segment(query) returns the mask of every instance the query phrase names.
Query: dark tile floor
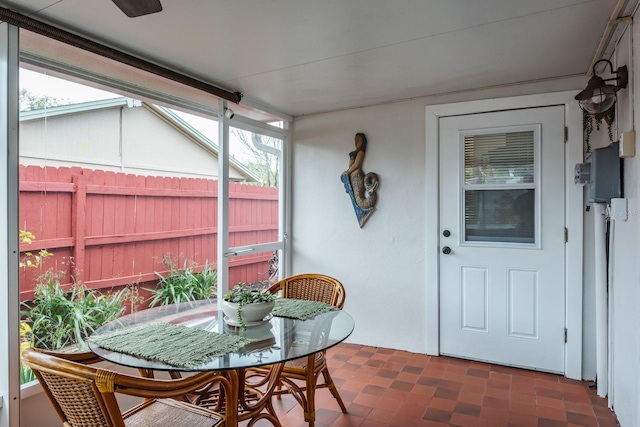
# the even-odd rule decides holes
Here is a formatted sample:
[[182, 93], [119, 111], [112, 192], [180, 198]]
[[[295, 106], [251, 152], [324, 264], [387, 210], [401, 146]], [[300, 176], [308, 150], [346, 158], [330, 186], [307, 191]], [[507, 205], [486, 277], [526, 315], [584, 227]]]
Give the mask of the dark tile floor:
[[[367, 427], [394, 426], [403, 427], [488, 426], [492, 427], [565, 426], [611, 427], [618, 426], [615, 416], [607, 407], [606, 399], [599, 398], [589, 382], [574, 381], [555, 375], [444, 357], [435, 357], [395, 350], [348, 344], [342, 344], [328, 351], [330, 370], [348, 409], [348, 414], [343, 414], [327, 388], [317, 391], [316, 427]], [[280, 400], [275, 400], [274, 405], [283, 427], [299, 427], [305, 425], [301, 409], [291, 396], [285, 396]]]

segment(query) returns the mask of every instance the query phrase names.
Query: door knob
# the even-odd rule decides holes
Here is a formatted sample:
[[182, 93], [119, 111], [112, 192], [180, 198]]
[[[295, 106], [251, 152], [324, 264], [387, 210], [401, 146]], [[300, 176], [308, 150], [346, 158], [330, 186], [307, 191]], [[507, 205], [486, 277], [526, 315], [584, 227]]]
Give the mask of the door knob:
[[443, 254], [448, 255], [451, 253], [451, 248], [447, 246], [445, 246], [444, 248], [443, 246], [442, 252]]
[[451, 234], [449, 230], [444, 230], [443, 232], [443, 236], [445, 237], [449, 237]]

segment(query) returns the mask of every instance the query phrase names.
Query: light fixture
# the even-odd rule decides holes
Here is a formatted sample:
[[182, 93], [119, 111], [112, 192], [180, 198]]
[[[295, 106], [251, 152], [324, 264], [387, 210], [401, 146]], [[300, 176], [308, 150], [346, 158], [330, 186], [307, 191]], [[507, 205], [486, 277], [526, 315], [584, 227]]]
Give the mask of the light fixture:
[[[626, 66], [619, 67], [615, 72], [613, 68], [611, 61], [604, 59], [595, 62], [593, 66], [593, 75], [590, 79], [586, 88], [576, 95], [575, 99], [579, 101], [580, 107], [586, 112], [590, 114], [601, 114], [613, 107], [616, 101], [616, 92], [622, 88], [626, 88], [628, 83], [628, 70]], [[596, 74], [596, 67], [599, 62], [605, 62], [609, 64], [610, 72], [616, 76], [608, 79], [603, 79]], [[608, 84], [605, 82], [615, 80], [615, 85]]]

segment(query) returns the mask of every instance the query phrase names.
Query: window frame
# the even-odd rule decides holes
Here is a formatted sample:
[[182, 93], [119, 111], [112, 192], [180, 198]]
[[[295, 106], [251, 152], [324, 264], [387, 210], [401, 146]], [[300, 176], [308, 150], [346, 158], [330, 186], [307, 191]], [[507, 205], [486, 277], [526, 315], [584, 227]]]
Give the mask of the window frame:
[[18, 427], [20, 411], [19, 342], [19, 287], [15, 285], [18, 281], [18, 211], [18, 108], [19, 40], [19, 29], [15, 26], [4, 23], [0, 25], [0, 132], [4, 135], [0, 140], [0, 146], [5, 154], [0, 161], [0, 167], [5, 173], [0, 174], [0, 198], [6, 202], [7, 210], [0, 210], [0, 234], [5, 245], [0, 246], [0, 257], [6, 261], [0, 265], [0, 300], [4, 306], [0, 311], [4, 317], [0, 318], [0, 367], [6, 374], [0, 376], [0, 427]]
[[[287, 259], [286, 242], [288, 234], [288, 207], [287, 188], [289, 187], [287, 179], [288, 175], [286, 166], [290, 149], [290, 132], [288, 124], [283, 128], [256, 121], [247, 117], [235, 115], [231, 118], [227, 117], [224, 112], [228, 107], [227, 101], [220, 99], [218, 111], [219, 137], [219, 147], [218, 168], [219, 172], [218, 189], [219, 196], [218, 201], [218, 273], [219, 283], [228, 283], [229, 259], [250, 252], [256, 253], [274, 251], [280, 251], [284, 254], [279, 261], [280, 278], [287, 267]], [[279, 225], [278, 240], [274, 242], [235, 247], [229, 247], [229, 175], [228, 171], [229, 151], [229, 135], [231, 127], [250, 132], [282, 140], [282, 155], [279, 160], [279, 167], [282, 174], [279, 187]], [[221, 285], [217, 287], [217, 301], [222, 301], [226, 292]]]

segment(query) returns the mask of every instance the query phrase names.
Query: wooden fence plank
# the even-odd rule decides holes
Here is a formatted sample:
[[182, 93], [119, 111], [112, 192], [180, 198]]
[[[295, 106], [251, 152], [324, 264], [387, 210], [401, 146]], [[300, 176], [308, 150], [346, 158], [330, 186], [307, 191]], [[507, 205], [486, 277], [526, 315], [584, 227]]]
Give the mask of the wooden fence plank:
[[[180, 230], [180, 209], [181, 199], [177, 198], [172, 198], [168, 204], [167, 209], [170, 213], [170, 230]], [[175, 258], [180, 256], [179, 240], [177, 239], [170, 240], [167, 254]], [[165, 187], [175, 191], [180, 191], [179, 182], [174, 180], [167, 180], [165, 183]]]
[[86, 183], [85, 176], [81, 174], [74, 177], [74, 182], [76, 190], [74, 197], [74, 201], [71, 212], [72, 231], [72, 235], [74, 242], [73, 255], [75, 262], [75, 268], [74, 275], [79, 282], [84, 282], [84, 271], [86, 259], [85, 242], [86, 233], [85, 229], [86, 219]]
[[[86, 233], [87, 237], [102, 234], [104, 218], [104, 196], [101, 194], [87, 194], [87, 217], [90, 221], [88, 225]], [[103, 267], [102, 248], [90, 247], [87, 251], [85, 270], [85, 280], [90, 281], [97, 280], [103, 277]], [[105, 172], [101, 170], [95, 170], [90, 172], [90, 178], [87, 179], [88, 184], [90, 182], [94, 185], [103, 185]]]
[[[106, 194], [102, 197], [104, 202], [103, 206], [102, 235], [109, 235], [115, 233], [116, 200], [120, 197], [108, 194]], [[115, 269], [114, 260], [114, 245], [107, 245], [101, 248], [102, 266], [101, 277], [114, 277], [118, 275], [118, 273]], [[104, 186], [115, 186], [116, 180], [116, 174], [112, 171], [105, 171], [104, 173], [103, 180]]]
[[[132, 196], [113, 196], [114, 212], [114, 234], [119, 235], [126, 235], [126, 224], [125, 220], [127, 199]], [[125, 273], [125, 269], [124, 252], [127, 245], [123, 244], [113, 245], [112, 276], [115, 277], [122, 277]], [[115, 187], [122, 187], [126, 186], [126, 175], [123, 173], [117, 173], [115, 176]]]
[[[135, 232], [135, 222], [136, 210], [137, 196], [123, 196], [126, 198], [125, 203], [125, 208], [124, 212], [125, 218], [125, 229], [123, 235], [133, 235]], [[124, 245], [124, 261], [125, 259], [123, 275], [126, 276], [133, 276], [135, 271], [136, 254], [135, 245], [134, 242]], [[126, 174], [125, 187], [131, 187], [135, 186], [136, 176], [132, 174]]]

